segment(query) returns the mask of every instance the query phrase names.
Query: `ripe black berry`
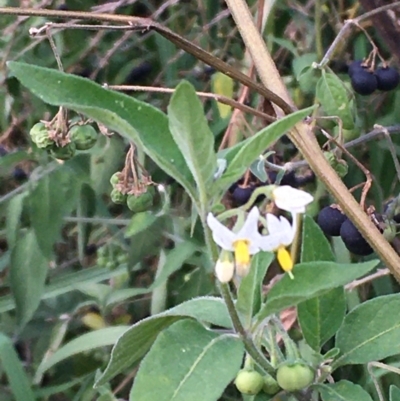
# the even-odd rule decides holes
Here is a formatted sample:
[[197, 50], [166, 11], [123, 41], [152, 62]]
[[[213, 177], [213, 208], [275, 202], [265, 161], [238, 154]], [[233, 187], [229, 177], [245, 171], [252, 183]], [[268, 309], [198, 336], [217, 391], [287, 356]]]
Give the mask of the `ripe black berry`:
[[341, 226], [340, 235], [347, 249], [352, 253], [356, 255], [365, 256], [370, 255], [373, 251], [373, 250], [358, 230], [350, 220], [346, 219]]
[[336, 236], [340, 236], [340, 230], [343, 223], [347, 218], [340, 210], [336, 208], [331, 206], [327, 206], [322, 209], [318, 215], [317, 220], [318, 224], [325, 235]]
[[232, 195], [233, 199], [238, 206], [245, 205], [243, 204], [247, 203], [256, 187], [252, 185], [245, 187], [237, 186], [233, 191]]
[[388, 91], [392, 90], [396, 88], [400, 80], [400, 76], [397, 70], [393, 68], [389, 67], [387, 68], [379, 68], [375, 71], [375, 75], [377, 80], [378, 86], [377, 84], [377, 89], [384, 91]]
[[363, 68], [362, 65], [363, 60], [356, 60], [358, 61], [354, 61], [349, 65], [348, 70], [348, 74], [351, 78], [352, 77], [354, 73], [361, 70], [365, 70], [364, 66]]
[[0, 157], [5, 156], [7, 153], [8, 155], [8, 152], [1, 144], [0, 147]]
[[355, 92], [361, 95], [370, 95], [376, 90], [378, 86], [378, 82], [376, 76], [371, 72], [366, 69], [359, 69], [354, 71], [353, 75], [351, 77], [351, 84]]
[[28, 177], [27, 173], [22, 169], [19, 167], [15, 167], [12, 173], [13, 178], [18, 181], [23, 181], [27, 179]]

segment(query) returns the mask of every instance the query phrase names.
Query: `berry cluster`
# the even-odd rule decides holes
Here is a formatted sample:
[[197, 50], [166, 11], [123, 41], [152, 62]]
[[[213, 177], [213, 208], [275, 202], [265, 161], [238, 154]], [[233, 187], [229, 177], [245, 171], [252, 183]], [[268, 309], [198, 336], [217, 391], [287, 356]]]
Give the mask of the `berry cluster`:
[[106, 269], [113, 270], [120, 266], [128, 262], [128, 256], [126, 252], [118, 245], [113, 243], [114, 244], [104, 245], [97, 249], [97, 262], [98, 266], [108, 268]]
[[132, 212], [137, 213], [143, 212], [149, 210], [153, 205], [155, 191], [154, 187], [149, 180], [149, 182], [134, 185], [128, 178], [124, 176], [123, 172], [117, 172], [111, 177], [110, 182], [113, 187], [113, 189], [110, 196], [112, 201], [117, 204], [122, 204], [126, 203], [128, 207]]
[[351, 84], [355, 92], [364, 96], [372, 94], [375, 90], [388, 91], [395, 89], [399, 83], [400, 79], [400, 76], [397, 70], [391, 67], [378, 67], [375, 71], [371, 69], [362, 61], [354, 61], [349, 65], [348, 73], [351, 79]]
[[373, 250], [352, 222], [336, 207], [331, 205], [323, 208], [320, 212], [317, 219], [318, 224], [324, 233], [325, 235], [336, 236], [340, 235], [347, 249], [352, 253], [356, 255], [365, 256], [372, 254]]
[[52, 130], [49, 125], [42, 122], [40, 122], [31, 127], [30, 134], [31, 138], [38, 148], [46, 149], [52, 156], [58, 159], [65, 160], [72, 158], [77, 150], [87, 150], [93, 147], [97, 141], [98, 134], [92, 126], [87, 124], [83, 125], [74, 125], [70, 128], [65, 137], [59, 137], [57, 130]]

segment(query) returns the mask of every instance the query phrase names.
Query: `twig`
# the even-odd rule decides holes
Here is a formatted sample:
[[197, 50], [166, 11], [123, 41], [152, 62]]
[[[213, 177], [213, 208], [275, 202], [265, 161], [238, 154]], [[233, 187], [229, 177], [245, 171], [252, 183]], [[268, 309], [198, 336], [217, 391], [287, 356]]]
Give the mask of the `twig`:
[[386, 276], [391, 274], [390, 270], [386, 268], [377, 271], [377, 272], [367, 276], [361, 279], [355, 280], [345, 286], [345, 290], [351, 291], [357, 287], [358, 287], [374, 280], [378, 278]]

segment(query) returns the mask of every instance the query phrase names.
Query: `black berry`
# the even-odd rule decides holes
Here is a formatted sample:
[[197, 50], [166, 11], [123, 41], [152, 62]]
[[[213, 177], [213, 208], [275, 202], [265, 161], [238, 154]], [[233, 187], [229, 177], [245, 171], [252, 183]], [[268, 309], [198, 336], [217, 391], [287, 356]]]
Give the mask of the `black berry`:
[[363, 237], [359, 231], [349, 219], [346, 219], [341, 226], [340, 235], [347, 249], [352, 253], [356, 255], [365, 256], [369, 255], [374, 252], [371, 247]]
[[340, 210], [336, 208], [331, 206], [324, 207], [319, 213], [317, 220], [318, 224], [325, 235], [335, 236], [339, 236], [340, 234], [341, 227], [343, 223], [347, 218]]
[[379, 68], [375, 71], [375, 75], [378, 83], [377, 88], [378, 89], [382, 91], [389, 91], [395, 89], [399, 83], [400, 79], [400, 76], [397, 70], [393, 68], [389, 67], [387, 68]]
[[2, 156], [6, 156], [4, 155], [8, 154], [8, 152], [1, 144], [0, 146], [0, 157]]
[[376, 76], [371, 72], [365, 69], [355, 70], [351, 78], [351, 84], [355, 92], [359, 94], [364, 96], [372, 94], [376, 90], [378, 86], [378, 82]]
[[238, 206], [245, 205], [243, 204], [247, 203], [256, 187], [252, 185], [251, 185], [247, 187], [244, 187], [238, 186], [233, 190], [232, 195], [233, 199]]
[[354, 76], [352, 75], [358, 71], [366, 70], [365, 69], [363, 66], [362, 68], [362, 64], [363, 60], [356, 60], [358, 61], [354, 61], [349, 65], [348, 70], [348, 74], [350, 77]]
[[22, 169], [19, 167], [15, 167], [12, 173], [13, 178], [17, 180], [18, 181], [23, 181], [27, 179], [28, 177], [27, 173]]

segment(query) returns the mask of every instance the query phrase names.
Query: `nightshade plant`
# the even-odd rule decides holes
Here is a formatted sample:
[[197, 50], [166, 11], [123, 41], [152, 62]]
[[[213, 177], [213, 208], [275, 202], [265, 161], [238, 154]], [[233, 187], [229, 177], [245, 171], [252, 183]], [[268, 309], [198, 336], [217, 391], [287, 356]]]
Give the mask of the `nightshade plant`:
[[[15, 156], [41, 166], [27, 184], [5, 194], [0, 201], [7, 204], [4, 232], [6, 253], [0, 268], [8, 274], [0, 302], [2, 317], [0, 328], [0, 399], [24, 401], [65, 399], [74, 400], [186, 401], [249, 400], [399, 401], [400, 299], [397, 282], [390, 281], [389, 272], [399, 279], [399, 248], [395, 221], [400, 201], [389, 184], [373, 195], [370, 169], [384, 179], [388, 170], [400, 172], [396, 157], [387, 166], [372, 152], [368, 164], [362, 154], [351, 154], [345, 137], [372, 127], [351, 87], [365, 97], [379, 89], [398, 103], [398, 72], [387, 64], [377, 46], [349, 69], [350, 78], [332, 71], [328, 65], [336, 40], [323, 56], [320, 43], [316, 52], [294, 57], [295, 87], [285, 88], [245, 1], [228, 0], [228, 7], [259, 73], [261, 84], [154, 21], [128, 15], [71, 13], [63, 11], [0, 8], [0, 13], [34, 16], [55, 16], [69, 18], [72, 24], [46, 25], [29, 30], [38, 39], [43, 32], [57, 61], [58, 70], [19, 60], [7, 62], [8, 85], [18, 85], [14, 101], [19, 96], [44, 112], [29, 120], [28, 152]], [[76, 19], [106, 21], [110, 30], [153, 30], [164, 38], [157, 46], [158, 53], [169, 52], [169, 41], [219, 71], [212, 80], [213, 95], [196, 92], [197, 80], [174, 78], [168, 105], [122, 93], [107, 85], [63, 71], [62, 57], [53, 39], [54, 29], [90, 29], [71, 20]], [[240, 135], [227, 121], [238, 111], [252, 114], [246, 135]], [[233, 82], [244, 84], [251, 94], [251, 103], [233, 100]], [[64, 266], [62, 248], [72, 237], [75, 262]], [[252, 188], [244, 202], [236, 202], [229, 188]], [[301, 177], [301, 168], [313, 168], [317, 179], [312, 182]], [[280, 185], [288, 171], [297, 169], [292, 185]], [[388, 137], [399, 127], [374, 127]], [[321, 23], [321, 2], [316, 2], [315, 25]], [[395, 124], [397, 110], [379, 116]], [[324, 196], [332, 197], [326, 204], [339, 203], [340, 209], [323, 207]], [[379, 213], [383, 192], [392, 201]], [[362, 187], [358, 203], [349, 190]], [[357, 293], [358, 288], [372, 282], [372, 290]], [[205, 94], [214, 100], [211, 106], [200, 101]], [[212, 17], [218, 2], [207, 1]], [[376, 83], [365, 88], [363, 74]], [[295, 106], [287, 89], [293, 94], [300, 92]], [[12, 163], [5, 152], [2, 167]], [[355, 26], [374, 12], [355, 19]], [[254, 2], [262, 16], [263, 2]], [[41, 339], [31, 350], [30, 339]], [[287, 134], [293, 144], [280, 140]], [[321, 208], [319, 223], [313, 221]], [[397, 152], [390, 140], [389, 151]], [[20, 84], [34, 95], [30, 98]], [[277, 171], [270, 183], [271, 170]]]

